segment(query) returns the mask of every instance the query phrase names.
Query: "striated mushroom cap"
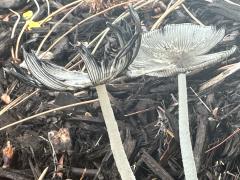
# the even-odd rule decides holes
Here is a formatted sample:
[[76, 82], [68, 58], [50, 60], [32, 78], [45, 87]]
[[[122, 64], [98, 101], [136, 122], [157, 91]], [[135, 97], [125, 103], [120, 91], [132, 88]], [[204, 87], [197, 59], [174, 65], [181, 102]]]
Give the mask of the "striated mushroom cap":
[[235, 46], [228, 50], [206, 55], [204, 54], [208, 52], [222, 40], [225, 34], [225, 29], [217, 29], [212, 26], [203, 26], [187, 23], [182, 24], [175, 24], [167, 25], [161, 29], [148, 32], [142, 35], [142, 43], [138, 54], [134, 61], [130, 66], [127, 75], [131, 77], [136, 77], [145, 74], [152, 76], [165, 77], [194, 70], [194, 69], [203, 68], [216, 63], [222, 61], [227, 58], [236, 51], [237, 47]]
[[23, 71], [18, 67], [15, 66], [9, 70], [10, 69], [5, 68], [5, 71], [15, 76], [26, 83], [37, 87], [44, 88], [61, 91], [70, 90], [75, 90], [106, 83], [109, 82], [124, 73], [137, 55], [140, 46], [141, 40], [141, 29], [140, 20], [136, 11], [130, 5], [129, 9], [131, 17], [134, 23], [135, 30], [133, 32], [130, 26], [127, 22], [123, 21], [124, 26], [116, 25], [109, 25], [109, 27], [116, 36], [116, 40], [118, 41], [120, 46], [119, 50], [115, 54], [115, 56], [108, 55], [107, 58], [102, 57], [102, 62], [97, 61], [87, 48], [81, 43], [78, 47], [78, 51], [84, 62], [86, 66], [88, 72], [76, 71], [70, 71], [62, 67], [56, 65], [49, 62], [43, 61], [38, 58], [34, 51], [30, 53], [26, 51], [23, 46], [23, 52], [24, 60], [26, 64], [28, 69], [31, 74], [29, 75]]

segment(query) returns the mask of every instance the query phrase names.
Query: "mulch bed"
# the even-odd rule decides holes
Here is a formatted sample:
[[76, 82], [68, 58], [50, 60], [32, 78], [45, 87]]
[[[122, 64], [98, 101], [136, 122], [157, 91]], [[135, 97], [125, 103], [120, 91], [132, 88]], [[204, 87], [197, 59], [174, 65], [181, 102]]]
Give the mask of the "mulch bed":
[[[99, 102], [95, 102], [48, 113], [0, 131], [0, 158], [1, 166], [8, 166], [0, 169], [0, 179], [9, 179], [24, 180], [37, 179], [46, 167], [49, 167], [44, 179], [120, 179], [112, 156], [108, 138]], [[155, 179], [184, 179], [178, 136], [178, 106], [177, 81], [176, 77], [160, 78], [143, 76], [138, 78], [120, 80], [109, 83], [107, 87], [127, 155], [138, 180]], [[229, 59], [206, 70], [189, 75], [188, 80], [189, 115], [195, 159], [200, 179], [239, 179], [240, 153], [239, 139], [240, 125], [239, 103], [240, 99], [240, 75], [238, 71], [230, 76], [212, 84], [209, 88], [201, 89], [204, 84], [231, 66], [226, 65], [237, 63], [239, 59], [238, 51]], [[33, 2], [15, 0], [12, 6], [9, 0], [9, 7], [4, 3], [0, 4], [0, 67], [0, 88], [1, 98], [0, 127], [48, 110], [69, 104], [96, 99], [97, 95], [94, 87], [73, 92], [57, 92], [45, 89], [38, 90], [30, 85], [22, 82], [12, 76], [5, 73], [4, 68], [10, 67], [12, 62], [19, 64], [22, 59], [22, 51], [19, 52], [19, 59], [13, 59], [11, 55], [11, 47], [15, 47], [17, 40], [25, 21], [21, 16], [14, 38], [10, 37], [17, 16], [7, 8], [11, 8], [20, 14], [30, 9], [35, 12], [36, 8]], [[212, 25], [225, 28], [226, 32], [226, 37], [212, 52], [228, 49], [234, 45], [240, 46], [240, 13], [235, 14], [235, 10], [223, 4], [215, 2], [189, 0], [183, 3], [191, 13], [205, 25]], [[106, 22], [111, 22], [127, 9], [126, 4], [95, 17], [78, 27], [64, 38], [50, 51], [56, 64], [64, 66], [76, 56], [77, 52], [72, 45], [79, 41], [88, 43], [106, 28]], [[102, 11], [120, 2], [112, 0], [89, 0], [74, 10], [54, 31], [42, 47], [44, 52], [57, 38], [76, 24], [89, 16]], [[57, 22], [68, 12], [69, 8], [49, 19], [43, 26], [25, 30], [21, 39], [20, 45], [34, 38], [38, 38], [31, 48], [35, 50], [53, 25]], [[165, 0], [160, 2], [151, 3], [141, 8], [138, 12], [145, 30], [149, 30], [156, 21], [165, 11], [170, 1]], [[176, 23], [196, 23], [181, 6], [171, 13], [163, 20], [162, 25]], [[52, 12], [73, 1], [54, 0], [50, 2], [50, 11]], [[39, 1], [41, 12], [35, 21], [40, 20], [47, 16], [47, 5], [45, 0]], [[8, 97], [13, 101], [19, 97], [23, 98], [35, 91], [35, 93], [23, 101], [12, 105], [3, 112], [8, 103]], [[74, 70], [82, 69], [83, 65], [78, 57], [72, 64]], [[235, 0], [239, 5], [240, 12], [240, 0]], [[100, 46], [100, 51], [104, 50], [104, 46]], [[231, 14], [227, 11], [231, 9]]]

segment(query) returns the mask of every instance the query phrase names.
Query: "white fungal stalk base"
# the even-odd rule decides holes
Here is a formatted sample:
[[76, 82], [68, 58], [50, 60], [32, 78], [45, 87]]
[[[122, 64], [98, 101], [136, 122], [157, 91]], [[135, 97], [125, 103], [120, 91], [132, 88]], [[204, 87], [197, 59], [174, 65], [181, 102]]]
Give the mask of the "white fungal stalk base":
[[178, 74], [178, 83], [179, 103], [179, 135], [181, 152], [183, 165], [184, 169], [185, 177], [186, 180], [197, 180], [197, 172], [194, 159], [192, 147], [190, 130], [189, 127], [188, 109], [187, 94], [186, 75], [187, 74], [182, 73]]
[[115, 119], [114, 115], [110, 102], [105, 85], [97, 85], [96, 88], [98, 95], [100, 104], [105, 122], [107, 129], [108, 134], [111, 148], [116, 165], [119, 172], [122, 180], [135, 180], [135, 177], [132, 171], [126, 155], [124, 149], [119, 132], [117, 123]]

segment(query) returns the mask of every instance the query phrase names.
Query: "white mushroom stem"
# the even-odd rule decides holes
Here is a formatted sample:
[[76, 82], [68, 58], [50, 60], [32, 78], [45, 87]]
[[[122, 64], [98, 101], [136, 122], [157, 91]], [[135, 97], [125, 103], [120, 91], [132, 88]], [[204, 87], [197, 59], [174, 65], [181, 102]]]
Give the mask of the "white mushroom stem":
[[178, 75], [178, 83], [179, 103], [179, 135], [181, 152], [183, 165], [184, 169], [185, 177], [186, 180], [197, 180], [197, 172], [194, 159], [192, 147], [190, 130], [188, 114], [188, 109], [187, 94], [186, 75], [187, 74], [181, 73], [179, 74]]
[[110, 102], [106, 88], [106, 85], [97, 85], [96, 88], [98, 95], [99, 100], [106, 126], [110, 143], [111, 148], [116, 165], [122, 180], [135, 180], [135, 177], [132, 171], [126, 155], [124, 149], [121, 139], [117, 124]]

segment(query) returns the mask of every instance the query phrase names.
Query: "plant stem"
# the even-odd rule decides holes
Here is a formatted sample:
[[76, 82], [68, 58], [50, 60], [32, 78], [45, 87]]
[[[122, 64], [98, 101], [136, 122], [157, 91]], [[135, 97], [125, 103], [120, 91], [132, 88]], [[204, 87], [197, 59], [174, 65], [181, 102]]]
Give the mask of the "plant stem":
[[96, 88], [98, 95], [100, 104], [105, 122], [109, 138], [111, 148], [116, 165], [119, 172], [122, 180], [135, 180], [135, 177], [132, 171], [126, 155], [124, 149], [119, 132], [117, 123], [115, 119], [114, 115], [110, 102], [106, 88], [106, 85], [97, 85]]
[[197, 180], [197, 172], [194, 159], [191, 141], [190, 131], [189, 126], [188, 109], [187, 94], [186, 75], [187, 74], [181, 73], [179, 74], [178, 75], [178, 82], [179, 102], [179, 135], [181, 152], [183, 165], [184, 169], [185, 177], [186, 180]]

